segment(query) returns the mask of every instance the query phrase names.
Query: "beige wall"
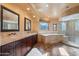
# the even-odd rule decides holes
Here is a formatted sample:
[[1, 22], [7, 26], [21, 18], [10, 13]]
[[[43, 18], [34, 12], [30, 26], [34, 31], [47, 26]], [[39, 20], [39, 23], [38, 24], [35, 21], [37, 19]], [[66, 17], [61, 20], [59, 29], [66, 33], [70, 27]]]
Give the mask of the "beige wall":
[[25, 17], [31, 20], [31, 28], [32, 30], [30, 31], [37, 31], [36, 25], [38, 21], [37, 22], [38, 19], [37, 18], [35, 19], [32, 18], [26, 13], [27, 11], [26, 12], [20, 9], [17, 5], [11, 4], [4, 4], [2, 5], [17, 13], [20, 15], [20, 20], [19, 18], [20, 22], [20, 31], [18, 32], [23, 32], [24, 30], [24, 17]]
[[[17, 33], [26, 32], [27, 34], [25, 35], [28, 35], [27, 31], [24, 31], [24, 17], [29, 18], [31, 21], [31, 32], [38, 32], [39, 30], [39, 17], [35, 17], [35, 18], [30, 17], [30, 15], [26, 12], [28, 11], [22, 11], [24, 10], [20, 9], [21, 8], [14, 4], [4, 4], [2, 5], [13, 11], [19, 14], [20, 16], [20, 20], [19, 18], [20, 22], [20, 31], [19, 32], [15, 32]], [[0, 41], [2, 41], [3, 40], [5, 44], [6, 41], [10, 41], [10, 39], [8, 40], [9, 39], [6, 40], [2, 38], [5, 38], [3, 37], [8, 38], [6, 37], [11, 38], [7, 35], [12, 32], [0, 32]], [[53, 23], [58, 23], [58, 21], [54, 19], [55, 20], [49, 19], [47, 20], [51, 20], [49, 23], [49, 25]], [[50, 28], [49, 27], [49, 29], [50, 29]], [[13, 41], [13, 40], [12, 39], [12, 41]]]
[[[24, 17], [25, 17], [31, 20], [31, 32], [35, 32], [39, 29], [37, 28], [38, 24], [38, 18], [34, 18], [34, 19], [30, 17], [31, 16], [24, 11], [20, 9], [17, 5], [11, 4], [2, 4], [2, 5], [15, 12], [19, 14], [20, 16], [20, 20], [19, 18], [20, 24], [20, 31], [16, 31], [18, 32], [14, 31], [16, 32], [17, 36], [16, 34], [17, 37], [19, 32], [20, 36], [22, 32], [23, 34], [23, 32], [27, 34], [24, 35], [28, 35], [28, 32], [26, 31], [24, 31]], [[14, 41], [14, 40], [9, 38], [11, 37], [7, 34], [10, 34], [12, 32], [0, 32], [0, 42], [2, 42], [5, 44], [6, 43], [9, 41], [10, 42]], [[9, 39], [6, 40], [7, 37]], [[4, 38], [5, 38], [6, 39], [4, 39]], [[2, 44], [3, 43], [1, 43], [1, 44]]]
[[[26, 12], [20, 9], [17, 5], [13, 4], [4, 4], [2, 5], [17, 13], [20, 15], [20, 31], [18, 32], [24, 32], [24, 17], [29, 18], [31, 21], [31, 31], [39, 31], [39, 17], [34, 18], [30, 17], [32, 15], [27, 14], [27, 10]], [[55, 23], [54, 24], [59, 22], [57, 21], [59, 20], [55, 19], [45, 18], [46, 22], [47, 20], [50, 26], [51, 23]]]

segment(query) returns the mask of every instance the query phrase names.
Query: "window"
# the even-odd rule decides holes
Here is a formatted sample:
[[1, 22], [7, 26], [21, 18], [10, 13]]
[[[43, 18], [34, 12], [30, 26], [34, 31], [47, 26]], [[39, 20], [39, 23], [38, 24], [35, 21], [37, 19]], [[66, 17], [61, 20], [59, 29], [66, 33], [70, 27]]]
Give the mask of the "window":
[[62, 31], [66, 31], [66, 24], [67, 23], [63, 22], [61, 24], [61, 29]]
[[46, 22], [40, 21], [40, 30], [48, 30], [48, 23]]
[[79, 31], [79, 21], [78, 19], [75, 23], [75, 30], [78, 31]]

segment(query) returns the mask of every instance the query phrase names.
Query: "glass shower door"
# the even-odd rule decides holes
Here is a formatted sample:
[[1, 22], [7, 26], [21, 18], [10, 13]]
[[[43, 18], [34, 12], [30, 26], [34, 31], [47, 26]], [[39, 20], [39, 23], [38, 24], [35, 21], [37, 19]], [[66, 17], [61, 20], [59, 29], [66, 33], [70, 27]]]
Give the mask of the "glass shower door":
[[67, 44], [79, 47], [79, 20], [71, 20], [69, 21], [61, 22], [62, 26], [61, 24], [61, 32], [65, 34], [67, 37], [67, 38], [63, 40], [67, 41], [66, 44]]

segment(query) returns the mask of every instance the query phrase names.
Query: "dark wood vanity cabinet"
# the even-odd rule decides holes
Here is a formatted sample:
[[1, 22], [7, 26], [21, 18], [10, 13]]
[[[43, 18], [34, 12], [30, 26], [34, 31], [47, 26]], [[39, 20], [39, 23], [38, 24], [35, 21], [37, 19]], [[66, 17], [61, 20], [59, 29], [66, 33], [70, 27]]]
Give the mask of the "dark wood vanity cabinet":
[[0, 46], [0, 55], [3, 56], [23, 56], [28, 54], [29, 52], [37, 42], [37, 35], [32, 35], [32, 36], [24, 38], [20, 40], [13, 42], [10, 43], [2, 46]]
[[14, 42], [12, 42], [5, 45], [1, 46], [0, 47], [0, 55], [3, 56], [11, 56], [15, 55], [16, 52], [15, 51], [16, 43]]

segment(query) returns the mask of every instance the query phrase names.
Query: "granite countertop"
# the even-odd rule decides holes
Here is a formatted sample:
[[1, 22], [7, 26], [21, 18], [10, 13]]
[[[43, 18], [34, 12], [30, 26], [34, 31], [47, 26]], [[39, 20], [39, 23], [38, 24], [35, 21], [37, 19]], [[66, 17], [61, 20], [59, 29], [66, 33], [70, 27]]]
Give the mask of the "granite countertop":
[[16, 33], [16, 35], [11, 35], [10, 37], [7, 33], [7, 35], [0, 34], [0, 46], [3, 45], [7, 44], [8, 43], [22, 39], [26, 37], [33, 36], [31, 35], [36, 35], [38, 33], [33, 32], [31, 33]]

